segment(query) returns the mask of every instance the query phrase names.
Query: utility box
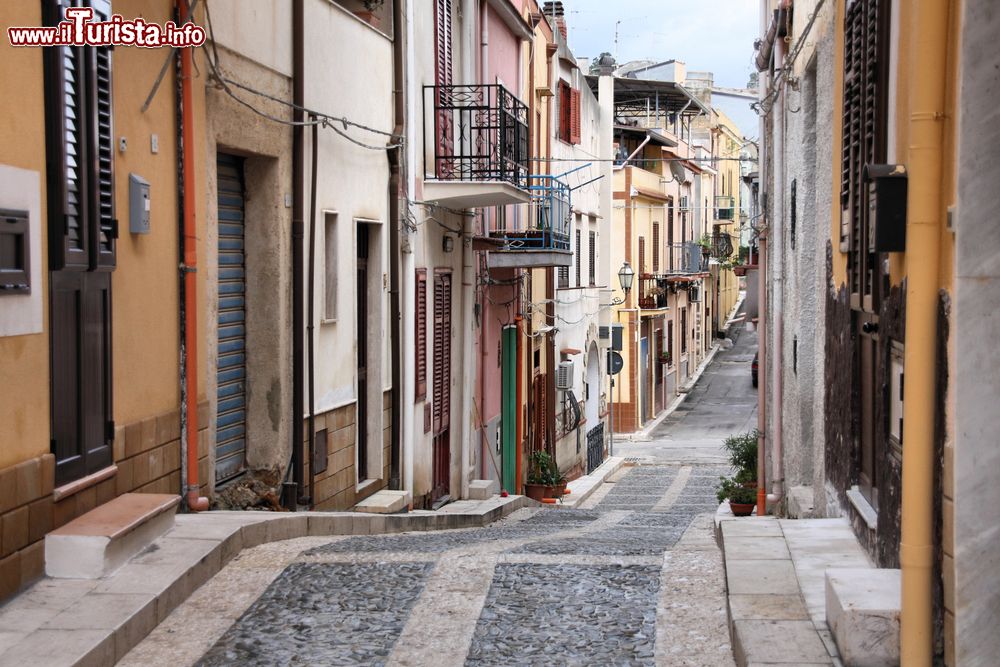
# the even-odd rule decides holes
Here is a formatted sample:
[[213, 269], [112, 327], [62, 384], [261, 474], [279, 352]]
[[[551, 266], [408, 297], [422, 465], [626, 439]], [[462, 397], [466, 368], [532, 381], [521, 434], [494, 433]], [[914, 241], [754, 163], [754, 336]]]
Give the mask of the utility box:
[[151, 207], [149, 182], [134, 173], [129, 173], [129, 232], [135, 234], [148, 234], [150, 230], [150, 213]]
[[615, 351], [622, 351], [623, 347], [623, 333], [624, 325], [615, 323], [611, 325], [611, 349]]
[[869, 202], [869, 221], [872, 231], [869, 236], [870, 252], [905, 252], [906, 236], [908, 181], [906, 166], [891, 164], [867, 164], [863, 171], [863, 177], [868, 186]]

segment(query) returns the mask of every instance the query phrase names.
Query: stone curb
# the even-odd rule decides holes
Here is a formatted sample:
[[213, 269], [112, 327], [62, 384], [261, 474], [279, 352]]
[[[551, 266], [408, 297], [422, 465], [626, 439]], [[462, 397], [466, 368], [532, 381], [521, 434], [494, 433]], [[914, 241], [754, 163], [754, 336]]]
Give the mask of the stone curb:
[[594, 493], [606, 479], [617, 472], [626, 462], [624, 457], [612, 456], [606, 459], [598, 468], [588, 475], [579, 477], [568, 484], [567, 488], [570, 492], [569, 497], [564, 497], [561, 503], [556, 503], [554, 507], [564, 509], [575, 509]]
[[0, 608], [0, 667], [22, 667], [28, 664], [44, 664], [48, 667], [95, 667], [113, 664], [122, 658], [198, 588], [214, 576], [243, 550], [266, 543], [305, 537], [384, 534], [482, 527], [501, 519], [521, 508], [541, 506], [525, 496], [496, 497], [481, 503], [481, 508], [461, 513], [416, 512], [384, 515], [353, 512], [322, 512], [276, 513], [223, 511], [178, 515], [175, 527], [108, 578], [93, 581], [43, 579]]
[[[728, 621], [736, 666], [782, 664], [837, 665], [836, 649], [828, 646], [809, 616], [780, 522], [774, 516], [738, 518], [732, 515], [727, 503], [723, 503], [715, 515], [716, 537], [722, 552], [726, 588]], [[731, 547], [727, 552], [727, 539]], [[741, 551], [740, 557], [734, 551]]]

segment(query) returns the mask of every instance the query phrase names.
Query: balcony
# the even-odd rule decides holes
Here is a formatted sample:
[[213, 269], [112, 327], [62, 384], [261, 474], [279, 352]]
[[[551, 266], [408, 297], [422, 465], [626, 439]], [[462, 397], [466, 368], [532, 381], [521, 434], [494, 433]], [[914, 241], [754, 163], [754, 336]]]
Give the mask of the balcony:
[[730, 196], [716, 196], [715, 201], [716, 219], [719, 220], [733, 221], [735, 218], [735, 205], [734, 198]]
[[675, 277], [683, 277], [708, 271], [708, 257], [704, 254], [700, 245], [692, 242], [678, 243], [666, 244], [666, 270], [665, 277], [669, 279]]
[[734, 248], [731, 235], [727, 233], [717, 233], [710, 236], [710, 255], [716, 259], [723, 260], [731, 258], [734, 252]]
[[570, 241], [572, 216], [571, 189], [567, 184], [554, 175], [531, 175], [527, 188], [531, 196], [524, 225], [519, 210], [516, 215], [503, 217], [504, 226], [491, 230], [487, 238], [477, 240], [476, 248], [490, 250], [487, 263], [490, 268], [516, 268], [567, 267], [571, 265], [572, 255]]
[[425, 168], [424, 198], [457, 208], [489, 207], [528, 202], [529, 146], [528, 107], [500, 84], [424, 86], [424, 144]]
[[669, 284], [665, 278], [649, 274], [644, 274], [639, 277], [639, 307], [645, 310], [662, 309], [666, 309], [668, 306], [667, 300], [669, 291]]

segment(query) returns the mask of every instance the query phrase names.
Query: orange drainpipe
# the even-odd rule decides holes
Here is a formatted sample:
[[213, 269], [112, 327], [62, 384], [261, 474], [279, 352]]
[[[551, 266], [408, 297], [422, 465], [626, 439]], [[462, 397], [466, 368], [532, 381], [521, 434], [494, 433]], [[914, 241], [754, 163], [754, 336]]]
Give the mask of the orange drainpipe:
[[[187, 448], [187, 483], [186, 500], [189, 511], [203, 511], [208, 509], [208, 499], [199, 495], [198, 464], [198, 437], [197, 326], [197, 286], [196, 275], [197, 265], [196, 242], [194, 155], [193, 101], [192, 78], [193, 47], [181, 49], [182, 128], [184, 188], [183, 205], [184, 245], [185, 313], [185, 344], [186, 402], [187, 424], [186, 438]], [[188, 0], [177, 0], [178, 13], [181, 18], [189, 14]]]

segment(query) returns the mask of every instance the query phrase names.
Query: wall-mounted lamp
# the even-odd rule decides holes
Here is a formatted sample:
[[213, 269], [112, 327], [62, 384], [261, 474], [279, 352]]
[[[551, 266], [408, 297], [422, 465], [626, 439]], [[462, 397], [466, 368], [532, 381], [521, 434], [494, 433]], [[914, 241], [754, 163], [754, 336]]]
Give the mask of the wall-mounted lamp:
[[613, 299], [610, 305], [619, 305], [625, 302], [632, 287], [635, 273], [634, 271], [626, 260], [618, 272], [619, 283], [624, 293], [624, 297], [620, 299]]

